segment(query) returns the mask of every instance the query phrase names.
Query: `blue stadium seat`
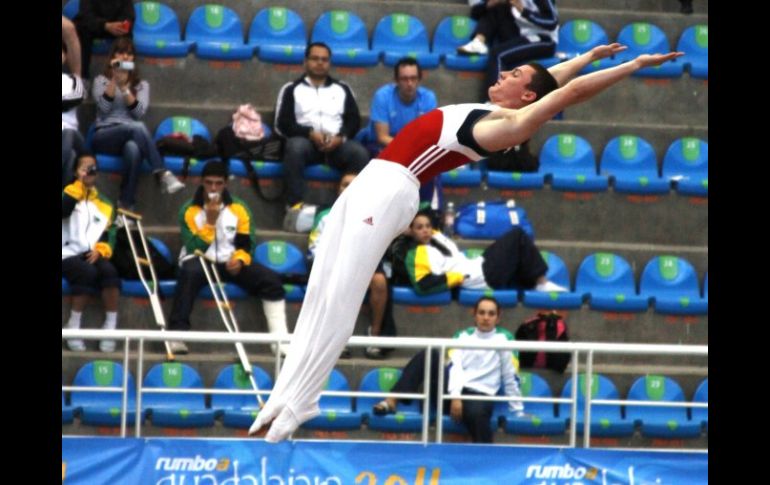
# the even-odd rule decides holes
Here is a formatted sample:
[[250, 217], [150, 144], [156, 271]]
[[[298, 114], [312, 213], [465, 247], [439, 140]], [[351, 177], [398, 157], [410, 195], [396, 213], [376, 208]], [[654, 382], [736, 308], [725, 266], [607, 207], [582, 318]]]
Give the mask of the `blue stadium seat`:
[[[357, 408], [367, 420], [368, 428], [373, 430], [395, 432], [413, 432], [421, 430], [422, 426], [421, 408], [422, 400], [415, 399], [409, 405], [398, 401], [396, 413], [383, 416], [377, 416], [372, 413], [372, 407], [383, 399], [382, 397], [362, 397], [357, 400]], [[401, 376], [401, 369], [387, 367], [371, 369], [363, 377], [359, 387], [359, 391], [368, 392], [389, 392]]]
[[677, 51], [681, 51], [686, 54], [679, 59], [680, 63], [685, 65], [691, 77], [702, 79], [708, 79], [708, 24], [699, 24], [688, 27], [681, 35], [677, 45]]
[[443, 173], [441, 175], [441, 183], [443, 187], [470, 187], [468, 188], [480, 187], [482, 176], [481, 170], [472, 168], [467, 164]]
[[[261, 243], [255, 248], [254, 255], [254, 260], [278, 273], [284, 274], [301, 275], [307, 275], [308, 271], [305, 257], [301, 250], [289, 242], [277, 240], [272, 240]], [[305, 293], [304, 288], [298, 285], [283, 285], [286, 292], [286, 300], [292, 302], [298, 302], [303, 300]]]
[[[564, 435], [567, 420], [563, 417], [556, 417], [554, 403], [534, 402], [526, 402], [523, 409], [530, 417], [520, 418], [509, 412], [505, 416], [505, 431], [511, 434], [534, 435]], [[523, 397], [533, 397], [552, 398], [553, 394], [546, 380], [536, 374], [528, 372], [519, 372], [520, 386]]]
[[[147, 298], [148, 295], [146, 290], [139, 279], [133, 280], [123, 279], [121, 283], [121, 295], [130, 297]], [[162, 240], [150, 237], [147, 239], [149, 244], [153, 245], [169, 263], [175, 263], [175, 259], [166, 245]], [[159, 294], [164, 297], [173, 297], [176, 287], [176, 279], [171, 280], [158, 280]], [[140, 241], [135, 239], [135, 243], [138, 245], [137, 250], [140, 254], [143, 254]], [[152, 283], [148, 272], [147, 274], [148, 284]]]
[[343, 10], [331, 10], [323, 13], [314, 24], [311, 35], [311, 42], [323, 42], [330, 46], [332, 53], [332, 65], [339, 66], [375, 66], [379, 61], [379, 52], [370, 50], [368, 34], [366, 26], [359, 16], [349, 11]]
[[[695, 392], [693, 398], [693, 402], [702, 403], [708, 403], [708, 377], [700, 383]], [[693, 423], [694, 422], [699, 423], [706, 429], [708, 429], [708, 408], [692, 408], [691, 413]]]
[[[210, 142], [213, 140], [208, 127], [197, 119], [185, 116], [173, 116], [165, 119], [158, 125], [155, 131], [154, 138], [156, 142], [166, 136], [176, 133], [181, 133], [192, 139], [193, 136], [198, 135]], [[165, 167], [177, 175], [183, 173], [184, 161], [184, 157], [174, 156], [164, 156]], [[188, 175], [200, 176], [206, 160], [199, 160], [191, 158], [189, 162]]]
[[590, 144], [582, 137], [571, 134], [560, 134], [549, 137], [541, 149], [540, 156], [540, 171], [545, 174], [546, 181], [550, 183], [553, 189], [570, 191], [587, 192], [607, 191], [608, 185], [608, 177], [597, 174], [595, 154]]
[[[100, 172], [111, 173], [122, 173], [124, 164], [123, 159], [121, 155], [113, 155], [102, 153], [95, 153], [92, 149], [92, 140], [95, 129], [95, 125], [91, 123], [86, 135], [86, 146], [94, 155], [97, 161], [97, 165]], [[149, 163], [142, 163], [141, 172], [144, 173], [150, 173]]]
[[655, 151], [651, 144], [642, 138], [632, 135], [623, 135], [610, 139], [603, 152], [600, 163], [600, 174], [609, 177], [616, 192], [651, 195], [652, 194], [667, 194], [670, 190], [670, 181], [659, 176], [658, 166]]
[[[522, 301], [525, 307], [544, 309], [577, 309], [581, 307], [582, 303], [582, 295], [576, 292], [544, 292], [533, 290], [525, 290]], [[546, 274], [547, 279], [555, 283], [568, 289], [571, 288], [569, 271], [563, 260], [557, 255], [549, 251], [540, 251], [548, 266], [548, 270]]]
[[[110, 392], [80, 391], [72, 391], [70, 397], [71, 405], [75, 408], [79, 408], [80, 423], [97, 426], [120, 426], [123, 395], [120, 391]], [[74, 379], [73, 386], [103, 387], [122, 387], [124, 369], [122, 365], [118, 363], [104, 360], [96, 360], [87, 363], [78, 370]], [[128, 394], [127, 399], [127, 423], [134, 424], [136, 415], [136, 386], [133, 377], [129, 370], [127, 385]]]
[[379, 20], [372, 34], [372, 50], [382, 54], [385, 66], [394, 66], [400, 58], [407, 56], [415, 58], [423, 69], [432, 69], [438, 67], [440, 56], [436, 53], [431, 53], [428, 33], [422, 22], [417, 18], [411, 15], [399, 13], [392, 13]]
[[[212, 394], [211, 401], [211, 407], [217, 417], [222, 417], [223, 426], [238, 428], [249, 428], [258, 415], [259, 405], [255, 394], [244, 395], [224, 394]], [[253, 390], [248, 376], [244, 371], [242, 365], [238, 363], [229, 365], [223, 368], [217, 376], [213, 388], [220, 389]], [[272, 378], [261, 367], [252, 365], [252, 371], [257, 387], [261, 390], [271, 390], [273, 386]], [[269, 395], [261, 395], [264, 403], [268, 399]]]
[[[590, 20], [584, 19], [575, 19], [567, 22], [560, 27], [559, 32], [559, 38], [557, 46], [557, 53], [561, 53], [570, 59], [589, 51], [599, 45], [606, 45], [610, 43], [607, 35], [604, 29], [598, 24]], [[590, 64], [579, 72], [583, 74], [615, 66], [619, 64], [618, 60], [611, 58], [605, 58]]]
[[488, 55], [460, 55], [456, 52], [458, 47], [467, 43], [476, 27], [476, 22], [467, 16], [455, 15], [442, 19], [436, 28], [433, 38], [432, 50], [441, 57], [446, 68], [451, 70], [482, 71], [486, 68]]
[[662, 173], [664, 179], [672, 180], [678, 193], [684, 195], [708, 197], [708, 145], [705, 141], [692, 137], [686, 137], [675, 140], [668, 148], [663, 160]]
[[705, 299], [706, 304], [708, 304], [708, 272], [706, 272], [704, 279], [703, 296], [704, 301]]
[[[322, 396], [319, 403], [321, 411], [320, 415], [304, 423], [303, 427], [310, 429], [335, 430], [356, 430], [360, 428], [362, 423], [362, 413], [360, 410], [356, 411], [353, 402], [353, 398], [349, 397]], [[347, 379], [338, 369], [333, 369], [324, 387], [324, 391], [350, 391], [351, 388]]]
[[146, 1], [134, 3], [135, 13], [135, 22], [133, 28], [133, 38], [137, 53], [144, 56], [159, 57], [186, 57], [193, 46], [191, 42], [182, 40], [180, 22], [175, 12], [167, 5], [157, 2]]
[[495, 171], [491, 170], [487, 172], [487, 184], [490, 188], [514, 190], [524, 190], [541, 189], [544, 184], [544, 173], [539, 169], [535, 172], [515, 172]]
[[[701, 428], [701, 423], [689, 420], [686, 407], [644, 406], [629, 404], [626, 408], [626, 417], [641, 427], [642, 436], [657, 438], [694, 438], [700, 436]], [[684, 395], [678, 383], [669, 377], [657, 375], [648, 375], [639, 378], [634, 382], [629, 390], [627, 399], [638, 401], [662, 401], [685, 402]]]
[[503, 308], [511, 308], [517, 306], [519, 299], [519, 290], [515, 289], [497, 290], [493, 289], [479, 290], [463, 288], [459, 290], [458, 298], [458, 302], [460, 305], [473, 307], [482, 296], [494, 297]]
[[168, 389], [170, 392], [158, 393], [142, 393], [142, 408], [144, 412], [148, 412], [154, 426], [177, 427], [209, 427], [214, 425], [214, 411], [206, 406], [204, 393], [174, 393], [172, 389], [190, 389], [203, 388], [202, 380], [197, 371], [188, 365], [178, 362], [155, 364], [147, 374], [144, 380], [144, 388]]
[[304, 54], [307, 43], [307, 30], [304, 22], [298, 13], [293, 10], [282, 7], [271, 7], [260, 10], [254, 18], [249, 29], [248, 44], [254, 47], [260, 61], [288, 64], [301, 64], [304, 60]]
[[618, 255], [610, 253], [595, 253], [586, 257], [579, 266], [576, 277], [575, 291], [588, 300], [591, 309], [600, 311], [623, 312], [639, 312], [646, 311], [649, 305], [648, 298], [641, 296], [637, 293], [633, 269], [625, 259]]
[[[592, 404], [591, 411], [590, 431], [592, 436], [607, 437], [613, 437], [632, 436], [634, 429], [634, 421], [622, 417], [621, 405], [600, 405]], [[604, 375], [594, 373], [591, 382], [591, 399], [620, 400], [619, 393], [614, 383]], [[578, 434], [583, 434], [584, 422], [585, 394], [586, 389], [585, 380], [585, 374], [581, 373], [578, 377], [577, 430]], [[571, 403], [561, 403], [558, 407], [559, 417], [569, 421], [571, 412]], [[571, 398], [572, 377], [565, 384], [561, 394], [562, 398]]]
[[62, 10], [62, 15], [66, 17], [71, 20], [73, 20], [77, 14], [79, 10], [79, 0], [68, 0], [64, 6]]
[[[642, 54], [667, 53], [671, 51], [671, 44], [664, 31], [659, 27], [653, 24], [642, 22], [627, 24], [620, 31], [616, 41], [628, 47], [628, 49], [619, 53], [616, 57], [622, 63], [633, 59]], [[635, 72], [633, 76], [660, 78], [677, 78], [682, 76], [684, 65], [680, 58], [669, 61], [659, 66], [643, 68]]]
[[226, 61], [239, 60], [246, 60], [252, 57], [255, 47], [244, 43], [242, 22], [237, 13], [230, 8], [219, 4], [206, 4], [195, 8], [190, 16], [186, 27], [185, 40], [195, 43], [195, 51], [197, 56], [204, 59], [222, 60]]
[[303, 172], [304, 180], [326, 181], [337, 182], [341, 179], [342, 173], [338, 170], [324, 163], [315, 164], [306, 166]]
[[440, 292], [428, 295], [418, 295], [412, 287], [397, 286], [393, 286], [392, 291], [393, 302], [397, 304], [424, 306], [447, 305], [451, 303], [451, 291], [446, 291]]
[[62, 276], [62, 296], [69, 295], [70, 293], [70, 287], [68, 281], [64, 278]]
[[708, 313], [708, 304], [700, 297], [700, 287], [697, 274], [692, 264], [684, 259], [674, 256], [658, 256], [649, 261], [644, 268], [640, 280], [640, 294], [652, 300], [655, 311], [659, 313], [670, 314], [699, 315]]

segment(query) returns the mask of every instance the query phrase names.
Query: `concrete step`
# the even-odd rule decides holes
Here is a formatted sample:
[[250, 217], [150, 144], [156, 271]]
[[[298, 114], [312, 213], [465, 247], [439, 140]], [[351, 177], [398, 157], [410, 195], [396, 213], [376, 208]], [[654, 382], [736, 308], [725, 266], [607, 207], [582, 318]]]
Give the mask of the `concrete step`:
[[[170, 60], [139, 59], [142, 76], [151, 83], [151, 105], [148, 118], [160, 107], [171, 112], [163, 117], [173, 115], [175, 111], [203, 112], [209, 110], [223, 111], [208, 129], [215, 130], [230, 122], [230, 116], [237, 105], [248, 102], [254, 104], [263, 115], [267, 123], [273, 125], [275, 103], [281, 86], [303, 75], [301, 67], [264, 63], [254, 59], [244, 62], [227, 64], [203, 60], [188, 54], [187, 58]], [[564, 115], [565, 119], [612, 122], [658, 123], [694, 126], [708, 126], [708, 86], [706, 81], [694, 79], [685, 74], [682, 78], [670, 80], [631, 78], [581, 105], [567, 109]], [[440, 105], [478, 101], [483, 74], [448, 70], [441, 66], [437, 69], [424, 71], [423, 85], [435, 91]], [[332, 67], [331, 75], [348, 83], [353, 91], [362, 114], [368, 117], [371, 99], [376, 89], [392, 80], [392, 69], [383, 65], [367, 68]], [[84, 123], [90, 122], [91, 116], [89, 112], [82, 114]]]
[[[515, 199], [518, 205], [526, 210], [535, 230], [537, 240], [585, 241], [609, 241], [618, 243], [708, 246], [708, 199], [681, 196], [673, 192], [660, 196], [632, 196], [612, 192], [578, 194], [552, 190], [548, 185], [542, 189], [529, 191], [512, 191], [486, 188], [445, 188], [446, 199], [455, 202], [456, 206], [481, 200], [496, 200]], [[151, 175], [141, 176], [137, 196], [137, 211], [145, 216], [144, 225], [178, 227], [178, 210], [192, 196], [199, 182], [199, 178], [189, 177], [184, 190], [172, 195], [162, 194]], [[283, 202], [266, 202], [260, 199], [246, 179], [236, 178], [227, 185], [232, 193], [241, 198], [251, 208], [255, 227], [261, 230], [281, 229], [284, 212]], [[308, 182], [308, 203], [331, 205], [335, 197], [335, 184], [331, 182]], [[119, 176], [115, 174], [101, 175], [98, 186], [108, 198], [116, 202], [119, 192]], [[268, 196], [279, 193], [282, 182], [274, 179], [263, 179], [259, 182]]]

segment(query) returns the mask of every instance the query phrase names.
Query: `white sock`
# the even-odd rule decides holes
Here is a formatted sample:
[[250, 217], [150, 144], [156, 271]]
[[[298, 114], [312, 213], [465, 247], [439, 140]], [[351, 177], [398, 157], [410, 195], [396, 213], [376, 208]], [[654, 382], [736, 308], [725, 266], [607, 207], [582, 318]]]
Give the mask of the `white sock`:
[[117, 323], [117, 312], [106, 312], [105, 319], [102, 329], [115, 330]]
[[71, 313], [69, 320], [67, 324], [67, 328], [74, 329], [79, 329], [81, 324], [82, 312], [77, 312], [73, 310]]

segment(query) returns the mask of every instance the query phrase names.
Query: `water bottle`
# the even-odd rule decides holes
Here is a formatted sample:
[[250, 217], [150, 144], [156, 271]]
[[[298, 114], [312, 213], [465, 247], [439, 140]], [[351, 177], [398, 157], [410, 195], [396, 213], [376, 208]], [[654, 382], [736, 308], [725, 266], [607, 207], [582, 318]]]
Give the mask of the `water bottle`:
[[446, 205], [446, 208], [444, 212], [444, 232], [448, 237], [453, 237], [454, 233], [454, 226], [456, 213], [455, 210], [455, 206], [453, 202], [449, 201]]

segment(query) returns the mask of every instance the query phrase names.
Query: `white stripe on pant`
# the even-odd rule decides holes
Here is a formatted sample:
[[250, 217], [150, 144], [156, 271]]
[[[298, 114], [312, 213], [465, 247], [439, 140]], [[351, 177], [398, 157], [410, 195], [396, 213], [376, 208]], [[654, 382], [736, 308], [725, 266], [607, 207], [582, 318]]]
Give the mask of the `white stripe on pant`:
[[[375, 159], [370, 162], [336, 201], [327, 217], [325, 233], [318, 247], [304, 300], [292, 338], [287, 357], [267, 404], [260, 414], [259, 421], [265, 424], [287, 407], [300, 424], [320, 414], [318, 404], [319, 396], [332, 369], [352, 333], [367, 288], [378, 263], [391, 241], [408, 227], [417, 211], [419, 202], [419, 182], [408, 169], [395, 163]], [[372, 226], [364, 221], [371, 217]]]

